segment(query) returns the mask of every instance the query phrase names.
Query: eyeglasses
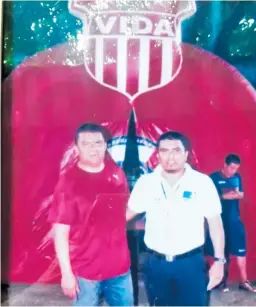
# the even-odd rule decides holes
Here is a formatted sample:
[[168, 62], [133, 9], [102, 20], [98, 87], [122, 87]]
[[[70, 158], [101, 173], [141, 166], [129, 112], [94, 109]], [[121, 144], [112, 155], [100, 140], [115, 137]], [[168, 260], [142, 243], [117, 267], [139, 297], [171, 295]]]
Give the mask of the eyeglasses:
[[104, 142], [102, 141], [96, 141], [98, 142], [91, 143], [87, 142], [83, 142], [81, 143], [82, 147], [83, 147], [87, 149], [96, 148], [100, 148], [104, 147]]

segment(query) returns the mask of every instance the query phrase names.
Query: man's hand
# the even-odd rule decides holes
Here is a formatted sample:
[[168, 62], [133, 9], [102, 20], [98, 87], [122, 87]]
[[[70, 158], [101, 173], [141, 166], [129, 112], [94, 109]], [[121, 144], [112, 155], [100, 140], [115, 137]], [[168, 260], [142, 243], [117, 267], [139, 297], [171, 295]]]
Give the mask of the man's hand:
[[236, 199], [242, 199], [244, 197], [244, 193], [237, 190], [236, 193]]
[[222, 197], [222, 199], [230, 200], [235, 199], [242, 199], [244, 197], [244, 193], [237, 190], [234, 190], [223, 194]]
[[60, 267], [62, 277], [61, 282], [61, 286], [64, 294], [72, 299], [76, 298], [77, 294], [79, 291], [77, 280], [73, 273], [70, 261], [69, 250], [69, 236], [70, 226], [63, 224], [54, 224], [54, 243], [56, 252]]
[[[207, 219], [209, 227], [210, 236], [213, 244], [214, 250], [214, 256], [217, 258], [224, 258], [224, 245], [225, 247], [224, 233], [223, 224], [220, 215], [218, 215]], [[209, 271], [209, 278], [210, 280], [208, 285], [207, 290], [210, 290], [217, 286], [222, 280], [224, 275], [224, 265], [222, 262], [218, 262], [216, 261], [211, 267]]]
[[127, 208], [126, 213], [126, 221], [128, 222], [132, 220], [137, 214], [138, 216], [138, 213], [132, 211], [131, 209]]
[[236, 199], [237, 197], [237, 192], [235, 191], [230, 191], [225, 193], [222, 195], [223, 200], [224, 199], [229, 200]]
[[224, 264], [220, 262], [214, 262], [214, 263], [211, 267], [209, 271], [209, 282], [207, 288], [207, 290], [212, 290], [212, 289], [220, 284], [223, 278], [224, 274]]
[[77, 280], [73, 273], [69, 273], [62, 276], [61, 282], [61, 286], [64, 294], [72, 299], [76, 299], [79, 292], [80, 291], [79, 288]]

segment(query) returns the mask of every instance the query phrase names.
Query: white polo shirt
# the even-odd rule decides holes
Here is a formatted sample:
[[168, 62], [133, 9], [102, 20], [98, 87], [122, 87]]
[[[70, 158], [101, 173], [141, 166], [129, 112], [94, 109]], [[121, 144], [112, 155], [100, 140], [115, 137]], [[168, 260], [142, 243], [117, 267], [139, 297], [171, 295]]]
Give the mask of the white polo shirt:
[[154, 172], [140, 177], [134, 187], [129, 200], [128, 206], [133, 212], [140, 213], [146, 212], [145, 237], [145, 245], [149, 248], [163, 254], [173, 256], [181, 254], [203, 245], [205, 240], [204, 223], [204, 218], [210, 218], [221, 214], [221, 203], [216, 189], [210, 177], [204, 174], [194, 170], [186, 163], [184, 174], [178, 182], [172, 188], [161, 174], [163, 169], [159, 165]]

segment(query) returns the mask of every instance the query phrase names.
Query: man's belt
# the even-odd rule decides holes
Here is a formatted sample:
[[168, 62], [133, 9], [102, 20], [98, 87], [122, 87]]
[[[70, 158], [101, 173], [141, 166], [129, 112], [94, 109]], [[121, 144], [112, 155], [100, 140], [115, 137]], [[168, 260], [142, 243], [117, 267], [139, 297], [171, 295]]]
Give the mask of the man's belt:
[[158, 258], [161, 259], [165, 260], [169, 262], [170, 262], [181, 259], [187, 258], [189, 257], [197, 254], [202, 253], [203, 249], [202, 246], [201, 246], [192, 250], [179, 255], [173, 256], [163, 254], [148, 248], [148, 252], [152, 254]]

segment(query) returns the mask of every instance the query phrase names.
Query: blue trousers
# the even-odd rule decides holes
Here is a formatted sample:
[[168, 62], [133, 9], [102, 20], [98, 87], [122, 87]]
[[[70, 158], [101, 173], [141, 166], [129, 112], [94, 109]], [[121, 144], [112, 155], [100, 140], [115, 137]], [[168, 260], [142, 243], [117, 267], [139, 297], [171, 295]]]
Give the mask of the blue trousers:
[[168, 262], [164, 259], [159, 259], [155, 254], [150, 254], [144, 265], [144, 280], [147, 294], [150, 306], [206, 306], [208, 297], [207, 290], [207, 275], [203, 253], [198, 253], [200, 254], [193, 255], [186, 258], [175, 260], [172, 262]]
[[73, 301], [73, 306], [100, 306], [103, 297], [109, 306], [133, 306], [133, 289], [131, 276], [130, 271], [128, 273], [112, 278], [101, 281], [93, 281], [89, 280], [79, 277], [78, 280], [80, 292], [78, 294], [77, 299]]

